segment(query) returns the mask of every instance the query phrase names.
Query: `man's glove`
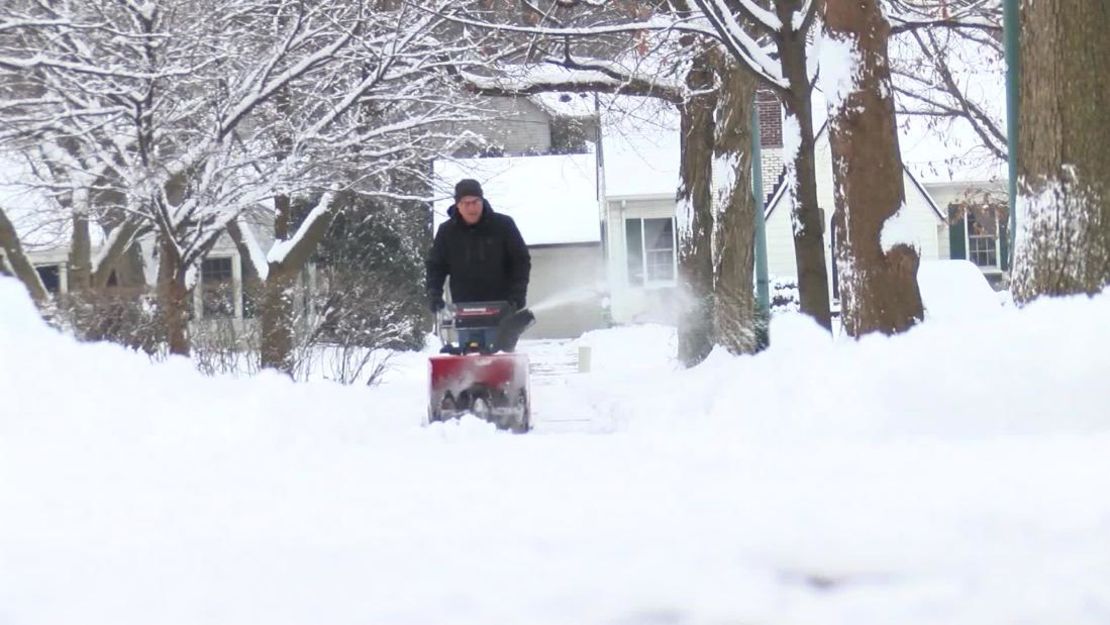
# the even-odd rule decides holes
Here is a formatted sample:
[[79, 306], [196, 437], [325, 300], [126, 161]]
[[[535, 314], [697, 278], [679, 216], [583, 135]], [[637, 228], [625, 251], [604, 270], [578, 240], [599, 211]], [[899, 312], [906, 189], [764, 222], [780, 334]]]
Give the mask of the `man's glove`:
[[445, 307], [445, 303], [442, 296], [435, 295], [430, 297], [429, 306], [431, 311], [433, 314], [437, 313]]

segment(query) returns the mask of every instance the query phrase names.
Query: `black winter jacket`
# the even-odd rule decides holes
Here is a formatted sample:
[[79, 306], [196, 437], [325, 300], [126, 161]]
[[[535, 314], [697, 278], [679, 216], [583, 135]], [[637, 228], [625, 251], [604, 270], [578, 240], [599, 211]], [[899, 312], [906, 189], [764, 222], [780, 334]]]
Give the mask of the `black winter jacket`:
[[483, 301], [510, 301], [519, 308], [525, 307], [531, 264], [529, 251], [512, 217], [494, 212], [488, 201], [483, 200], [483, 214], [475, 225], [466, 224], [453, 205], [448, 210], [449, 219], [439, 226], [431, 249], [426, 261], [426, 286], [431, 301], [442, 300], [445, 277], [450, 276], [451, 297], [455, 303]]

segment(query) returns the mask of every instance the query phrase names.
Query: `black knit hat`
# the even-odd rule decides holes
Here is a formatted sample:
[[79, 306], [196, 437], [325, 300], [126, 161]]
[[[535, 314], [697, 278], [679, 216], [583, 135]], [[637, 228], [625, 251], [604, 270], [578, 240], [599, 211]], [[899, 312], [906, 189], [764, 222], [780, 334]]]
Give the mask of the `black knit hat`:
[[483, 191], [479, 182], [473, 179], [462, 179], [456, 184], [454, 196], [456, 201], [464, 197], [483, 197]]

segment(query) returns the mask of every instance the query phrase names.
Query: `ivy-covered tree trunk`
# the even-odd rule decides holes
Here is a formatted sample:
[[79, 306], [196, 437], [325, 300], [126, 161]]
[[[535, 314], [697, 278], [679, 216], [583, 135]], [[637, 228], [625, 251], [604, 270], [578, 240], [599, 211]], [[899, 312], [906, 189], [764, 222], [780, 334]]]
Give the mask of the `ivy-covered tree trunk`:
[[717, 211], [714, 236], [714, 285], [716, 342], [735, 354], [754, 353], [758, 349], [754, 286], [754, 216], [755, 204], [751, 186], [752, 149], [751, 111], [756, 85], [754, 77], [730, 59], [722, 58], [718, 65], [718, 83], [722, 90], [716, 104], [714, 178]]
[[1087, 0], [1023, 0], [1021, 8], [1021, 99], [1018, 149], [1019, 169], [1019, 194], [1017, 200], [1017, 241], [1012, 289], [1016, 301], [1023, 303], [1044, 295], [1093, 294], [1110, 285], [1110, 128], [1107, 124], [1110, 88], [1106, 73], [1110, 65], [1110, 9], [1106, 3]]
[[681, 184], [678, 194], [677, 228], [678, 240], [678, 264], [680, 281], [681, 315], [678, 325], [678, 358], [687, 368], [701, 362], [710, 352], [713, 346], [714, 320], [714, 280], [712, 247], [713, 213], [712, 166], [714, 150], [714, 115], [717, 97], [709, 90], [714, 83], [710, 53], [707, 49], [697, 56], [687, 77], [687, 84], [693, 94], [680, 106], [681, 122]]
[[904, 207], [903, 167], [899, 149], [887, 49], [890, 28], [882, 14], [878, 0], [829, 0], [826, 6], [826, 36], [846, 52], [843, 61], [854, 84], [841, 102], [832, 94], [829, 101], [829, 133], [833, 164], [836, 209], [834, 213], [836, 252], [840, 281], [842, 320], [846, 331], [853, 337], [876, 331], [890, 334], [907, 330], [924, 316], [916, 276], [919, 263], [918, 253], [909, 245], [883, 241], [884, 225]]

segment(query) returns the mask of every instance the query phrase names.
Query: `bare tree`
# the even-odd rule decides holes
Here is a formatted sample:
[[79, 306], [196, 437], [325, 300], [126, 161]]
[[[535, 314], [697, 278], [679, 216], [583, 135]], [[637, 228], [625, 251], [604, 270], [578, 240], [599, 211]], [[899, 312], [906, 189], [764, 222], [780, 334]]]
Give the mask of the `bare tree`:
[[1002, 164], [1008, 155], [1002, 92], [1005, 68], [1002, 38], [1002, 10], [1000, 0], [961, 2], [934, 0], [883, 0], [885, 12], [891, 24], [890, 57], [896, 97], [897, 112], [903, 125], [923, 126], [932, 134], [943, 139], [950, 152], [944, 163], [932, 163], [933, 167], [944, 166], [950, 170], [983, 169], [983, 163]]

